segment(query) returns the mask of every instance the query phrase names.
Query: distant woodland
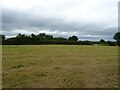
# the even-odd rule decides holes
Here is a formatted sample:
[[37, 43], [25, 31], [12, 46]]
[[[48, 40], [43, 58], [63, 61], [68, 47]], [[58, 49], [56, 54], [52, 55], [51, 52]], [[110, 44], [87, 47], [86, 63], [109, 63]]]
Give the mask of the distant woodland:
[[58, 44], [73, 45], [100, 45], [113, 46], [117, 46], [119, 45], [120, 47], [120, 32], [116, 33], [113, 37], [113, 39], [117, 40], [115, 41], [105, 41], [104, 39], [100, 39], [100, 41], [84, 41], [78, 40], [78, 37], [74, 35], [68, 38], [60, 37], [53, 37], [52, 35], [48, 35], [44, 33], [40, 33], [37, 35], [34, 34], [28, 35], [23, 34], [19, 33], [16, 37], [6, 38], [6, 36], [2, 34], [0, 34], [1, 40], [2, 38], [2, 43], [0, 44], [5, 45], [40, 45], [44, 44], [42, 45], [47, 44]]

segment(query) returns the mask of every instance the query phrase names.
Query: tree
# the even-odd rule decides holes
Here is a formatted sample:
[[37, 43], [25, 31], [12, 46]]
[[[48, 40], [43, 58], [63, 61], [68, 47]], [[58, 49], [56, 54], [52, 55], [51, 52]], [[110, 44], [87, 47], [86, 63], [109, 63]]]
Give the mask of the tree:
[[78, 37], [74, 35], [74, 36], [68, 38], [68, 40], [75, 41], [79, 40], [78, 39]]
[[31, 38], [32, 36], [33, 38], [37, 36], [35, 34], [31, 34]]
[[56, 37], [58, 38], [54, 38], [54, 40], [63, 41], [68, 39], [61, 37]]
[[45, 35], [45, 39], [48, 40], [54, 39], [53, 38], [53, 36], [51, 35]]
[[44, 40], [46, 35], [45, 33], [38, 33], [40, 34], [36, 36], [41, 40]]
[[5, 35], [1, 34], [0, 34], [0, 45], [5, 43], [5, 38], [6, 40]]
[[109, 41], [105, 42], [110, 46], [116, 46], [118, 44], [115, 42]]
[[114, 38], [117, 42], [117, 45], [120, 46], [120, 32], [118, 32], [113, 36], [113, 40]]
[[100, 42], [101, 43], [105, 43], [105, 40], [101, 39]]
[[120, 32], [118, 32], [113, 36], [113, 40], [114, 38], [115, 40], [120, 42]]

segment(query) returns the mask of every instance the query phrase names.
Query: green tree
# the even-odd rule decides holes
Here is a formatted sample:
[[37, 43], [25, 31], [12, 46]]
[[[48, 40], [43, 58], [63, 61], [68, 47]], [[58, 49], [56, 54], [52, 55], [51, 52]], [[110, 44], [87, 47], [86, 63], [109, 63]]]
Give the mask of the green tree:
[[113, 39], [117, 40], [115, 41], [120, 41], [120, 32], [117, 32], [113, 37]]
[[100, 42], [101, 43], [105, 43], [105, 40], [101, 39]]
[[118, 44], [120, 47], [120, 32], [118, 32], [113, 36], [113, 40], [114, 38], [117, 42], [117, 46]]
[[46, 36], [46, 34], [44, 33], [38, 33], [40, 34], [36, 36], [41, 40], [44, 40]]
[[1, 34], [0, 35], [0, 45], [5, 43], [6, 37], [5, 39], [5, 35]]
[[68, 38], [68, 40], [74, 41], [78, 41], [78, 37], [74, 35], [74, 36]]

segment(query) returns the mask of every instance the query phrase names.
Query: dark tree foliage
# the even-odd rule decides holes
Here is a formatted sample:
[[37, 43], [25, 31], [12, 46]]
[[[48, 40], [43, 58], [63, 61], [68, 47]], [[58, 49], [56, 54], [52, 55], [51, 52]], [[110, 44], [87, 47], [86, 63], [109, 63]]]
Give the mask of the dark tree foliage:
[[117, 44], [117, 42], [107, 41], [107, 44], [110, 46], [116, 46]]
[[104, 39], [101, 39], [99, 44], [101, 45], [105, 45], [103, 46], [108, 45]]
[[118, 46], [120, 46], [120, 32], [117, 32], [113, 37], [113, 39], [115, 39]]
[[5, 40], [5, 38], [6, 40], [5, 35], [0, 35], [2, 36], [2, 40]]
[[78, 41], [79, 45], [93, 45], [94, 43], [90, 41]]
[[101, 43], [105, 43], [105, 40], [101, 39], [100, 42]]
[[73, 37], [69, 37], [68, 40], [74, 41], [78, 41], [78, 37], [76, 36], [71, 36]]
[[32, 45], [37, 44], [67, 44], [72, 43], [73, 45], [73, 42], [69, 42], [66, 38], [61, 37], [53, 38], [53, 36], [51, 35], [47, 35], [44, 33], [39, 33], [38, 35], [32, 34], [29, 36], [28, 36], [24, 34], [19, 33], [16, 37], [6, 39], [6, 43], [3, 44], [12, 45], [25, 45], [34, 44]]
[[60, 37], [54, 37], [51, 35], [47, 35], [44, 33], [40, 33], [37, 35], [33, 34], [29, 35], [22, 34], [20, 33], [15, 37], [9, 38], [5, 38], [5, 35], [0, 34], [1, 40], [3, 45], [34, 45], [49, 44], [59, 44], [74, 45], [91, 45], [104, 43], [105, 46], [106, 44], [110, 46], [114, 46], [118, 45], [117, 42], [106, 41], [106, 42], [102, 39], [99, 41], [93, 41], [95, 42], [91, 41], [78, 41], [78, 37], [76, 36], [72, 36], [67, 39], [68, 38]]
[[118, 32], [113, 36], [113, 40], [114, 38], [117, 42], [118, 46], [120, 46], [120, 32]]
[[113, 37], [113, 39], [117, 40], [115, 41], [120, 41], [120, 32], [117, 32]]
[[6, 40], [5, 35], [1, 34], [0, 34], [0, 45], [5, 43], [5, 38]]

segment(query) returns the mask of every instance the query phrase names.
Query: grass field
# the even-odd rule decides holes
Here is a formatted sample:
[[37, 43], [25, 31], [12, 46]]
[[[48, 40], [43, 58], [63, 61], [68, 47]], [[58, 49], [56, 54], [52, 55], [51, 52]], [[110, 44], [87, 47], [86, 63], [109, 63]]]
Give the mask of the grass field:
[[117, 88], [118, 84], [118, 47], [114, 46], [113, 47], [109, 46], [89, 46], [69, 45], [24, 45], [18, 46], [12, 45], [10, 46], [3, 46], [3, 52], [2, 50], [3, 56], [3, 61], [2, 59], [3, 67], [3, 79], [2, 84], [3, 82], [3, 88], [17, 87], [18, 88], [32, 88], [36, 87], [41, 88]]

